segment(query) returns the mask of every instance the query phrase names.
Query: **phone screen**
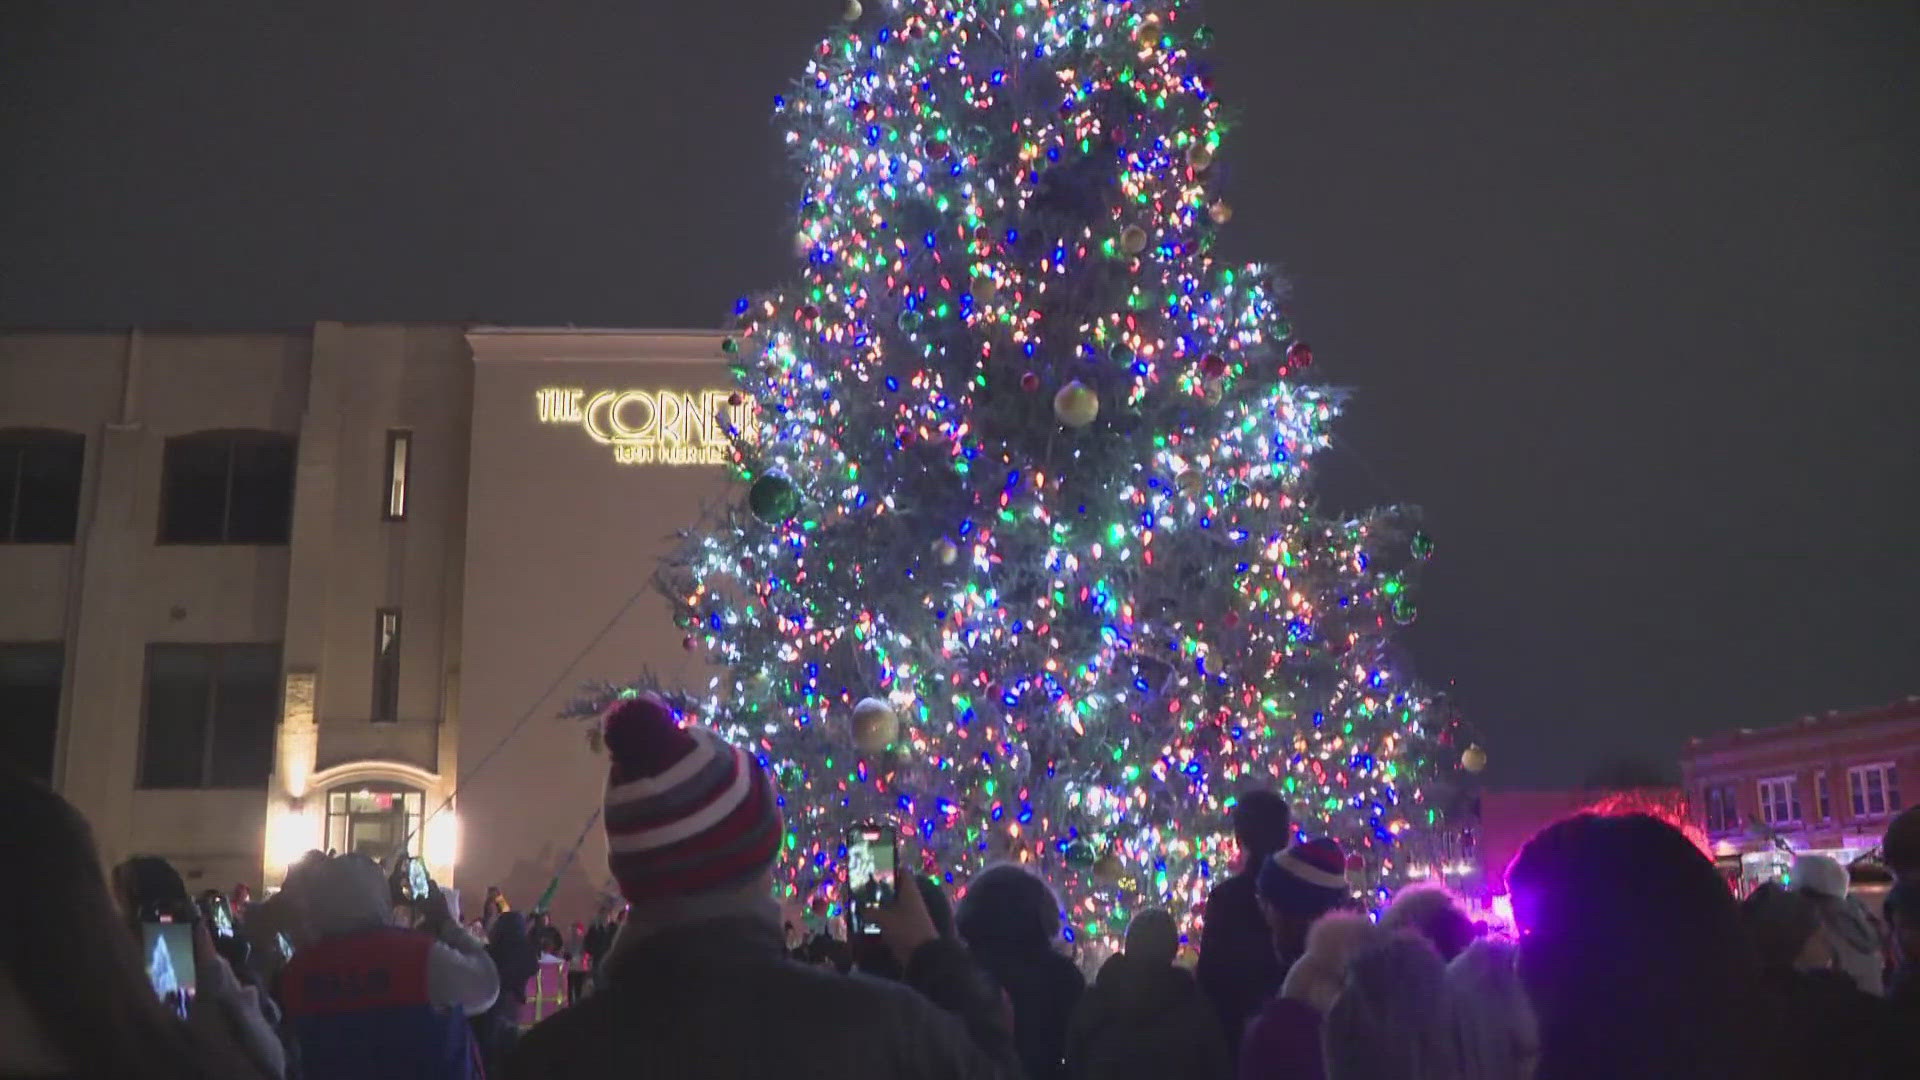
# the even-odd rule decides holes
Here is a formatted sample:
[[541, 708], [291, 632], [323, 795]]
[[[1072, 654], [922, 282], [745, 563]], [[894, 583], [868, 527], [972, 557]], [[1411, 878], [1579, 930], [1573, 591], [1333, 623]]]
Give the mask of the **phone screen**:
[[229, 902], [223, 897], [215, 897], [211, 903], [211, 920], [214, 933], [220, 937], [230, 938], [234, 936], [235, 930]]
[[416, 901], [427, 899], [429, 893], [430, 885], [426, 866], [423, 860], [416, 858], [409, 860], [408, 873], [408, 886], [410, 893], [409, 899]]
[[879, 826], [856, 826], [847, 833], [849, 903], [854, 929], [862, 934], [878, 934], [879, 926], [864, 913], [871, 908], [891, 901], [896, 894], [896, 836], [894, 828]]
[[142, 925], [144, 958], [151, 984], [159, 998], [185, 1017], [195, 991], [197, 976], [193, 944], [193, 924], [189, 922], [161, 921], [143, 921]]

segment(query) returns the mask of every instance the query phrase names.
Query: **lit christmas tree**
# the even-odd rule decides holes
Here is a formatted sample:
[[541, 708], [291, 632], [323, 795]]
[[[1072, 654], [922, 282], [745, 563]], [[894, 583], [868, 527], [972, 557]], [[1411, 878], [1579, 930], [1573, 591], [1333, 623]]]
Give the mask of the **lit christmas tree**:
[[1414, 618], [1411, 572], [1432, 548], [1404, 510], [1325, 518], [1309, 495], [1307, 463], [1326, 444], [1340, 396], [1299, 380], [1314, 358], [1281, 305], [1282, 285], [1262, 266], [1224, 266], [1209, 253], [1232, 211], [1220, 192], [1226, 130], [1202, 56], [1210, 32], [1180, 0], [882, 0], [827, 37], [776, 112], [801, 173], [794, 281], [740, 301], [727, 350], [750, 418], [733, 434], [746, 500], [703, 523], [660, 577], [688, 640], [724, 667], [705, 692], [678, 698], [691, 712], [757, 752], [779, 783], [789, 830], [781, 883], [790, 898], [835, 912], [844, 899], [844, 828], [870, 818], [896, 824], [905, 862], [956, 883], [989, 860], [1019, 859], [1051, 880], [1070, 906], [1066, 936], [1111, 941], [1137, 906], [1163, 904], [1188, 919], [1234, 854], [1227, 819], [1237, 793], [1259, 785], [1282, 790], [1305, 831], [1334, 835], [1355, 857], [1353, 878], [1379, 890], [1432, 869], [1466, 746], [1389, 646], [1391, 631]]

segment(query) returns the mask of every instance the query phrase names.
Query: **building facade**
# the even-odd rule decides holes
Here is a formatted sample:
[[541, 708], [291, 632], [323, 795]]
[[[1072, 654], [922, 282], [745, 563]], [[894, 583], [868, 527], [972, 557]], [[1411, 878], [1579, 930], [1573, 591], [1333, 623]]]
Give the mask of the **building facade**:
[[289, 862], [311, 848], [422, 855], [436, 878], [474, 892], [485, 883], [507, 883], [523, 902], [565, 869], [572, 903], [585, 904], [604, 876], [604, 850], [574, 851], [605, 771], [581, 733], [553, 718], [583, 682], [652, 670], [698, 678], [649, 583], [654, 561], [720, 490], [725, 471], [700, 412], [726, 378], [716, 333], [470, 330], [453, 325], [319, 325], [291, 332], [0, 332], [0, 754], [58, 788], [87, 815], [109, 862], [137, 852], [167, 856], [196, 888], [276, 885]]
[[1831, 713], [1761, 730], [1748, 729], [1689, 740], [1681, 759], [1684, 781], [1695, 822], [1705, 831], [1725, 872], [1745, 890], [1784, 875], [1794, 853], [1823, 852], [1849, 864], [1876, 850], [1888, 820], [1903, 808], [1920, 773], [1920, 697], [1879, 708], [1850, 714]]

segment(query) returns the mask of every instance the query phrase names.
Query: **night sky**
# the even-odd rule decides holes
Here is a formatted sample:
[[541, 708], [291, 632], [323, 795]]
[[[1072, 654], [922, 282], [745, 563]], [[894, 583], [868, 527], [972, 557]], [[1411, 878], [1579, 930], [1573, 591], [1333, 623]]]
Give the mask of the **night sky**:
[[[1421, 673], [1452, 694], [1487, 736], [1497, 785], [1559, 785], [1621, 756], [1669, 761], [1685, 735], [1882, 703], [1920, 689], [1920, 139], [1920, 7], [1908, 4], [1357, 4], [1214, 2], [1219, 90], [1241, 118], [1222, 155], [1237, 212], [1223, 254], [1278, 263], [1295, 280], [1294, 309], [1324, 377], [1358, 391], [1322, 477], [1329, 503], [1419, 502], [1439, 543], [1410, 641]], [[739, 0], [733, 3], [333, 0], [327, 4], [9, 3], [0, 14], [0, 323], [18, 326], [282, 326], [323, 319], [647, 326], [716, 326], [736, 296], [787, 273], [792, 192], [769, 105], [840, 8], [840, 0]]]

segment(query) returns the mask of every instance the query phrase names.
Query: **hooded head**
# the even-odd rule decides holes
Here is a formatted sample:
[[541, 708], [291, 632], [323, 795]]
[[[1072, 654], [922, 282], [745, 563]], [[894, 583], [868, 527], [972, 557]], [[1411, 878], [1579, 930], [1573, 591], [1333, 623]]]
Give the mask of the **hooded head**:
[[1450, 1051], [1445, 995], [1445, 967], [1429, 942], [1415, 935], [1396, 935], [1363, 951], [1350, 963], [1345, 987], [1328, 1011], [1322, 1031], [1327, 1080], [1416, 1080], [1450, 1076], [1445, 1067]]
[[611, 870], [623, 896], [635, 907], [636, 921], [679, 921], [678, 913], [689, 916], [716, 910], [726, 899], [751, 893], [757, 898], [770, 898], [769, 872], [779, 848], [782, 826], [769, 780], [755, 760], [707, 728], [680, 724], [665, 700], [645, 694], [621, 703], [604, 718], [603, 737], [612, 760], [605, 797], [605, 821]]
[[1053, 936], [1059, 932], [1060, 905], [1046, 882], [1015, 863], [1001, 863], [986, 868], [972, 878], [955, 911], [955, 927], [969, 948], [984, 955], [1009, 956], [1033, 956], [1051, 952]]
[[307, 927], [314, 936], [322, 939], [375, 928], [389, 924], [392, 914], [391, 895], [387, 880], [376, 863], [367, 856], [355, 853], [328, 859], [304, 868], [297, 881], [300, 905], [305, 914]]
[[1172, 915], [1162, 908], [1148, 908], [1136, 914], [1127, 929], [1124, 942], [1125, 955], [1145, 965], [1164, 967], [1172, 964], [1178, 953], [1179, 933]]

